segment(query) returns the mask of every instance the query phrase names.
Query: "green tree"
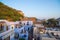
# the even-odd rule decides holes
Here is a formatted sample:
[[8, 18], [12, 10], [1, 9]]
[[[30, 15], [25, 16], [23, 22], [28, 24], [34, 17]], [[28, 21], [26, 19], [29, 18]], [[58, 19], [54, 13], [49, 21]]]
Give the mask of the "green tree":
[[48, 22], [48, 26], [51, 27], [56, 27], [57, 23], [57, 20], [53, 18], [47, 20]]

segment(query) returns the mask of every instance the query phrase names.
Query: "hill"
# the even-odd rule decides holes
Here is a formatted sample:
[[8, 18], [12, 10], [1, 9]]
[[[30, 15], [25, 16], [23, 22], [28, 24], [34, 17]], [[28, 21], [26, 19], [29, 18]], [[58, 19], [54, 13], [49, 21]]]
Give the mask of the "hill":
[[[16, 21], [20, 20], [21, 16], [23, 19], [24, 15], [20, 15], [24, 12], [18, 12], [18, 10], [12, 8], [6, 5], [1, 2], [0, 3], [0, 19], [5, 19], [9, 21]], [[21, 10], [20, 9], [20, 11], [21, 11]]]

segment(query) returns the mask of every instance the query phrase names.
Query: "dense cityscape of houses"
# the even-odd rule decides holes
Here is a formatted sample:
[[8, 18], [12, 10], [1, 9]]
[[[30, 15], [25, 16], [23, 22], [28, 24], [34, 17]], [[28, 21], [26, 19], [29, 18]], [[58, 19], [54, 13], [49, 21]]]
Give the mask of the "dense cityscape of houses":
[[[14, 21], [16, 22], [4, 20], [0, 20], [0, 40], [60, 40], [60, 29], [58, 28], [54, 28], [50, 27], [50, 28], [45, 27], [42, 23], [42, 20], [37, 21], [34, 17], [30, 17], [32, 18], [25, 18], [20, 21]], [[60, 26], [60, 18], [56, 19], [58, 20], [58, 24], [56, 25]]]

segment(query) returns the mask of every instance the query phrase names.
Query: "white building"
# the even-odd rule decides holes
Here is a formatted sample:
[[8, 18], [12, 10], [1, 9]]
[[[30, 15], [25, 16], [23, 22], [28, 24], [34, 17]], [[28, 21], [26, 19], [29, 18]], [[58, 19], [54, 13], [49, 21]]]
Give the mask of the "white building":
[[8, 30], [8, 23], [7, 25], [8, 21], [4, 20], [0, 20], [0, 32], [4, 32], [4, 31]]
[[0, 20], [0, 29], [6, 31], [7, 30], [14, 29], [16, 24], [19, 24], [19, 22], [10, 22], [6, 20]]
[[28, 25], [26, 24], [33, 25], [33, 21], [17, 21], [15, 21], [20, 23], [18, 24], [24, 25]]
[[58, 22], [59, 27], [60, 25], [60, 18], [58, 18], [57, 20]]

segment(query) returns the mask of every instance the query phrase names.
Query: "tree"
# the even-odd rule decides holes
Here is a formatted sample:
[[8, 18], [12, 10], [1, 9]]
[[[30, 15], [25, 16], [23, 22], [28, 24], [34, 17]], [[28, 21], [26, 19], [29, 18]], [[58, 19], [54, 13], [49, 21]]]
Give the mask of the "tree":
[[51, 27], [56, 27], [57, 23], [57, 20], [53, 18], [47, 20], [48, 22], [48, 26]]

